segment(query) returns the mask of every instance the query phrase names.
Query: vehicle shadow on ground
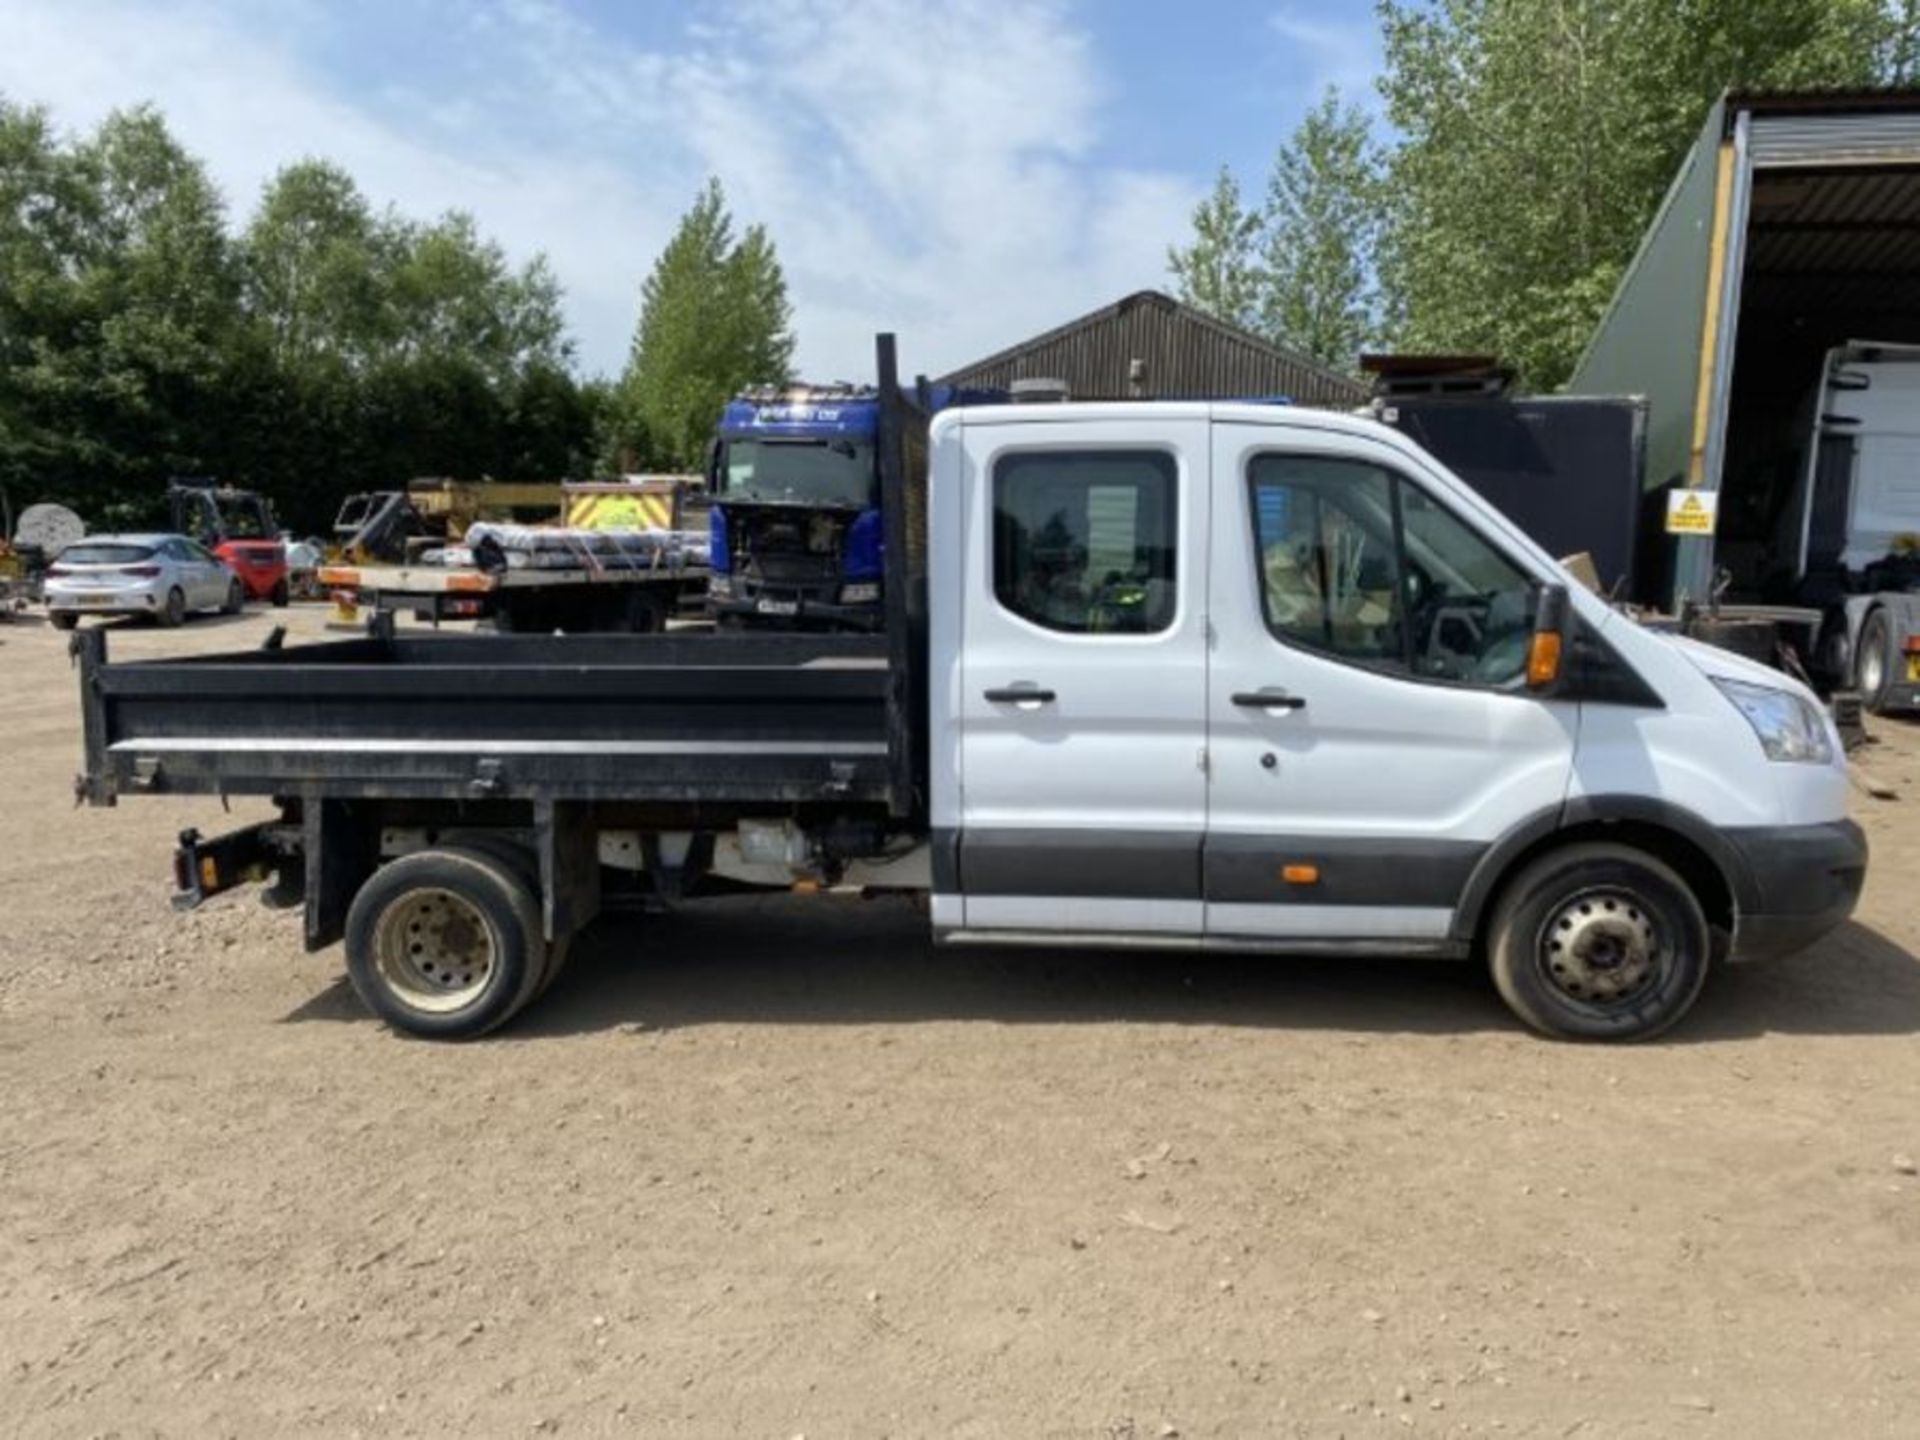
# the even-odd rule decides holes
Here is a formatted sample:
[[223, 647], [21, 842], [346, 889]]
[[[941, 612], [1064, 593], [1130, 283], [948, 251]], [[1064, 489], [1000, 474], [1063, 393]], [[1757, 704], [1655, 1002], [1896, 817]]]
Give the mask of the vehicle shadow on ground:
[[[701, 903], [664, 916], [607, 916], [576, 940], [570, 967], [551, 992], [499, 1033], [502, 1040], [581, 1034], [632, 1025], [659, 1030], [723, 1023], [826, 1025], [978, 1020], [1010, 1024], [1138, 1023], [1223, 1025], [1379, 1033], [1454, 1034], [1518, 1029], [1480, 965], [1429, 960], [1275, 957], [1124, 950], [934, 948], [922, 912], [900, 901], [780, 900]], [[1920, 960], [1870, 928], [1853, 923], [1797, 958], [1718, 972], [1692, 1016], [1659, 1044], [1722, 1041], [1778, 1032], [1846, 1035], [1920, 1033]], [[289, 1020], [366, 1018], [345, 983], [304, 1004]]]

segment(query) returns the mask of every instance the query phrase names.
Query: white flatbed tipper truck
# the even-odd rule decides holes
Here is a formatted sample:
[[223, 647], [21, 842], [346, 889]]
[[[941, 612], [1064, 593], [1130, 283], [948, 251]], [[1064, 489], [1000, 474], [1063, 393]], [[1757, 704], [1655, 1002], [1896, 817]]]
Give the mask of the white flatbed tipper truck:
[[267, 876], [274, 902], [302, 906], [310, 949], [344, 940], [350, 979], [368, 1007], [400, 1031], [455, 1039], [486, 1033], [532, 1001], [557, 972], [570, 938], [624, 887], [664, 900], [758, 888], [858, 886], [924, 894], [936, 940], [956, 944], [1137, 946], [1480, 958], [1522, 1020], [1552, 1035], [1625, 1040], [1657, 1033], [1689, 1010], [1715, 964], [1808, 945], [1851, 913], [1867, 865], [1834, 726], [1804, 686], [1735, 655], [1645, 631], [1578, 586], [1520, 531], [1402, 435], [1365, 419], [1262, 404], [1128, 402], [955, 409], [933, 418], [927, 472], [907, 474], [890, 337], [882, 337], [889, 623], [879, 635], [401, 636], [387, 624], [365, 639], [156, 662], [107, 663], [101, 631], [78, 636], [87, 753], [80, 794], [100, 805], [132, 792], [270, 796], [279, 817], [214, 839], [185, 835], [175, 859], [180, 904]]

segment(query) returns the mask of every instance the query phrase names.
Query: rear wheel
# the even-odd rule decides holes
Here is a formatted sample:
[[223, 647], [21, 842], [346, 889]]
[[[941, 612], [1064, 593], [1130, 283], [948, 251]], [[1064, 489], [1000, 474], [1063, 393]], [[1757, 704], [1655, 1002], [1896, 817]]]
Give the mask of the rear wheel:
[[547, 968], [538, 902], [524, 877], [499, 856], [472, 849], [450, 847], [407, 855], [382, 867], [364, 884], [350, 908], [345, 935], [349, 976], [357, 993], [373, 1012], [396, 1029], [428, 1038], [463, 1039], [481, 1035], [502, 1024], [537, 994]]
[[1874, 714], [1884, 713], [1893, 676], [1892, 629], [1887, 611], [1878, 608], [1869, 615], [1863, 627], [1855, 653], [1855, 685], [1866, 708]]
[[1529, 864], [1506, 889], [1489, 924], [1488, 957], [1495, 984], [1511, 1009], [1533, 1028], [1561, 1038], [1635, 1040], [1655, 1036], [1679, 1020], [1696, 1000], [1707, 974], [1710, 945], [1709, 927], [1697, 898], [1675, 871], [1645, 852], [1617, 844], [1576, 844], [1552, 851]]
[[244, 607], [245, 599], [244, 589], [238, 578], [230, 580], [225, 600], [222, 607], [222, 613], [230, 615], [241, 613]]
[[177, 627], [183, 623], [187, 612], [184, 592], [180, 588], [176, 587], [169, 591], [156, 618], [161, 625], [169, 627]]
[[289, 581], [284, 577], [275, 583], [270, 594], [270, 604], [276, 608], [285, 608], [290, 602], [290, 588]]

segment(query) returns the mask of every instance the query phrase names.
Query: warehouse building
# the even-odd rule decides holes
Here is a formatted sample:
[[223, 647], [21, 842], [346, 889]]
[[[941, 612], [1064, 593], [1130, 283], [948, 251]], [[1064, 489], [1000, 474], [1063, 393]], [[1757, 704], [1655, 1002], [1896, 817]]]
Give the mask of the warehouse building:
[[1018, 381], [1057, 380], [1074, 400], [1142, 398], [1170, 399], [1283, 398], [1314, 407], [1349, 408], [1365, 403], [1369, 388], [1361, 382], [1156, 291], [1144, 290], [941, 377], [939, 382], [961, 386], [1009, 389]]

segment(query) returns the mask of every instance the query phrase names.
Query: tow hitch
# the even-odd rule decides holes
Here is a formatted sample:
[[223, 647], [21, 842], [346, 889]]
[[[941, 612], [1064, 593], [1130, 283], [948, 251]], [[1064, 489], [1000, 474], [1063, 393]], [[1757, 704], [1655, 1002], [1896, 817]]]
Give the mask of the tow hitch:
[[264, 898], [277, 909], [299, 902], [304, 885], [304, 867], [299, 864], [298, 828], [281, 822], [263, 822], [207, 840], [193, 827], [181, 831], [173, 859], [175, 888], [171, 904], [180, 911], [195, 908], [208, 899], [244, 884], [262, 882], [278, 876], [275, 886]]

